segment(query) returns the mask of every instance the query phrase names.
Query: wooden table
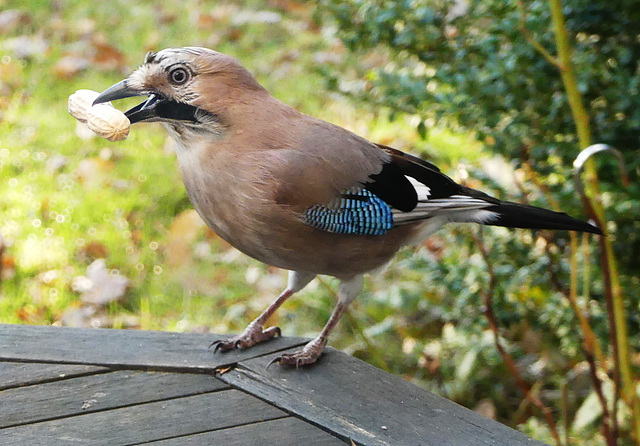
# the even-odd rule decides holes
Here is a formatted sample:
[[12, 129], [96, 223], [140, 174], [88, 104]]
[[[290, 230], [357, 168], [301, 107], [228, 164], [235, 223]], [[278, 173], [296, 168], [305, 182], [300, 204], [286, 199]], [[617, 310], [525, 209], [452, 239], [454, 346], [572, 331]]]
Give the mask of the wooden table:
[[357, 444], [370, 445], [542, 445], [518, 432], [329, 347], [316, 365], [298, 370], [274, 365], [266, 370], [267, 363], [281, 352], [303, 344], [306, 340], [298, 338], [279, 338], [246, 351], [214, 355], [208, 348], [210, 341], [227, 336], [143, 331], [0, 325], [0, 445], [127, 445], [147, 443], [162, 445], [283, 445], [300, 446]]

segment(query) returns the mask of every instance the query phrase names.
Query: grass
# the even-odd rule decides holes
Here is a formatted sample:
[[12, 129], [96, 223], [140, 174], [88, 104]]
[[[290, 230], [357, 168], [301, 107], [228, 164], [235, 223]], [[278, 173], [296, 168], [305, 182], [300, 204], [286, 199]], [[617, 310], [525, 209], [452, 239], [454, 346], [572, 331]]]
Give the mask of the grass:
[[[67, 97], [78, 88], [102, 90], [119, 80], [138, 65], [147, 50], [173, 46], [199, 45], [211, 47], [238, 57], [275, 96], [302, 111], [345, 126], [368, 138], [420, 152], [449, 154], [441, 157], [451, 164], [459, 157], [477, 158], [476, 147], [460, 152], [470, 138], [434, 131], [426, 142], [419, 140], [409, 119], [389, 123], [382, 112], [359, 109], [327, 91], [316, 65], [323, 55], [341, 51], [311, 20], [311, 7], [294, 3], [274, 3], [269, 7], [271, 22], [261, 23], [257, 12], [265, 8], [261, 2], [222, 3], [208, 6], [196, 1], [135, 4], [77, 1], [64, 3], [4, 1], [2, 10], [19, 10], [23, 17], [3, 36], [0, 138], [0, 230], [8, 247], [4, 260], [0, 321], [13, 323], [100, 325], [149, 329], [238, 331], [285, 286], [285, 274], [237, 254], [194, 218], [166, 133], [156, 124], [135, 126], [126, 142], [114, 143], [84, 136], [66, 110]], [[317, 285], [286, 308], [274, 322], [281, 323], [286, 334], [312, 334], [321, 328], [333, 305], [331, 292]], [[81, 303], [77, 285], [94, 259], [105, 257], [109, 272], [127, 277], [131, 284], [122, 298], [98, 308]], [[15, 42], [40, 44], [45, 51], [25, 49], [21, 58]], [[243, 24], [238, 19], [243, 13], [249, 19]], [[68, 68], [64, 60], [78, 59]], [[355, 63], [344, 56], [341, 63]]]

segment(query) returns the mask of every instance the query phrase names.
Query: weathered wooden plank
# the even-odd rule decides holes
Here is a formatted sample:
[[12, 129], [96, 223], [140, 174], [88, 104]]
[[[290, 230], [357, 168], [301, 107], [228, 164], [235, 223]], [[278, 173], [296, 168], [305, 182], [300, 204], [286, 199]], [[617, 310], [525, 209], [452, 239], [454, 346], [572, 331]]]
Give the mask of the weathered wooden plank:
[[211, 342], [230, 335], [159, 332], [150, 331], [76, 328], [43, 326], [12, 325], [0, 324], [0, 360], [10, 360], [101, 365], [124, 368], [136, 368], [162, 370], [196, 370], [207, 371], [261, 355], [304, 344], [305, 339], [297, 338], [279, 338], [260, 344], [249, 350], [215, 354], [208, 348]]
[[109, 369], [104, 367], [85, 365], [55, 364], [24, 363], [14, 362], [0, 362], [0, 390], [4, 390], [9, 388], [64, 379], [109, 371]]
[[285, 418], [235, 427], [194, 435], [178, 437], [172, 439], [149, 443], [155, 446], [192, 446], [213, 445], [236, 446], [261, 445], [294, 446], [344, 446], [345, 442], [318, 428], [294, 417]]
[[0, 427], [19, 425], [131, 405], [226, 389], [228, 385], [209, 375], [198, 374], [128, 371], [118, 371], [110, 373], [88, 376], [7, 390], [0, 392]]
[[19, 444], [55, 446], [72, 444], [117, 446], [134, 444], [210, 431], [228, 427], [285, 417], [286, 413], [256, 398], [237, 390], [222, 390], [222, 391], [98, 412], [0, 430], [0, 445], [14, 445]]
[[221, 376], [220, 379], [344, 437], [365, 445], [415, 445], [432, 446], [506, 445], [517, 446], [542, 444], [512, 429], [420, 388], [410, 383], [333, 349], [328, 348], [315, 366], [298, 369], [273, 366], [266, 370], [267, 363], [278, 355], [270, 355], [241, 362], [237, 368]]

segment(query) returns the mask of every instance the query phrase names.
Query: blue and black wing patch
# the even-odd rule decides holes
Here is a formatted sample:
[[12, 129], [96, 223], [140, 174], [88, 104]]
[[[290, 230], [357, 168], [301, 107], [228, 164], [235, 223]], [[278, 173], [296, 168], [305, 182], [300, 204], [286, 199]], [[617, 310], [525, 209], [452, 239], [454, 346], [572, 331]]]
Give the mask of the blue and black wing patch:
[[363, 189], [343, 194], [339, 199], [327, 206], [316, 205], [308, 209], [305, 214], [305, 222], [310, 225], [319, 229], [340, 234], [367, 235], [380, 235], [384, 234], [393, 227], [393, 214], [389, 205], [368, 190]]

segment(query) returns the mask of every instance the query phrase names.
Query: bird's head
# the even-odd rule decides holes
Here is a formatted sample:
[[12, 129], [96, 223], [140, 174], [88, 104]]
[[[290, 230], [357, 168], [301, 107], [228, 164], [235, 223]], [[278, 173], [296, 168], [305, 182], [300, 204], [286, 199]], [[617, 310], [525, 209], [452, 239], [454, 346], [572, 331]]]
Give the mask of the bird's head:
[[247, 70], [242, 67], [234, 58], [208, 49], [195, 47], [165, 49], [147, 53], [143, 64], [127, 78], [107, 89], [96, 98], [95, 104], [136, 96], [149, 96], [146, 100], [125, 113], [132, 124], [138, 122], [162, 122], [178, 131], [187, 128], [200, 131], [224, 124], [224, 114], [231, 104], [242, 100], [241, 96], [248, 92], [265, 91]]

